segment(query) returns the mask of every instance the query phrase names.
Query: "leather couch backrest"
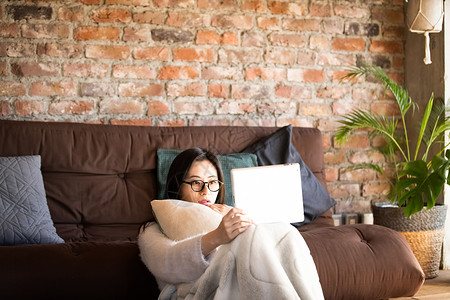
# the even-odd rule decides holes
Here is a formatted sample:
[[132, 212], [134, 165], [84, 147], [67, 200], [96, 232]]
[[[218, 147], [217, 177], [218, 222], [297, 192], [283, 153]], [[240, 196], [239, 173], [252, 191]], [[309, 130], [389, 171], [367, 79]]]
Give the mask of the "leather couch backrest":
[[[41, 155], [42, 163], [42, 170], [49, 208], [58, 233], [65, 241], [81, 241], [132, 240], [136, 238], [139, 226], [144, 222], [153, 219], [149, 202], [156, 197], [156, 152], [158, 148], [184, 149], [195, 146], [207, 148], [221, 154], [236, 153], [277, 129], [272, 127], [146, 127], [67, 123], [56, 123], [1, 120], [0, 125], [0, 156]], [[322, 142], [320, 131], [316, 129], [293, 127], [293, 142], [305, 162], [323, 184], [324, 182], [324, 168]]]

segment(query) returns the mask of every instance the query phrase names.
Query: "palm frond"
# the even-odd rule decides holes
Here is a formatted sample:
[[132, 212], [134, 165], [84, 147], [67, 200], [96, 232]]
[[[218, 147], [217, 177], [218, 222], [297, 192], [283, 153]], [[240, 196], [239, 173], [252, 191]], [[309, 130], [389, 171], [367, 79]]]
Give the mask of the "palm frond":
[[[446, 131], [450, 130], [450, 124], [449, 120], [444, 117], [445, 109], [445, 104], [438, 104], [433, 106], [430, 115], [429, 121], [433, 126], [428, 126], [423, 137], [423, 142], [428, 149], [437, 139], [441, 138]], [[429, 101], [431, 102], [433, 99], [433, 94], [432, 94]]]
[[397, 125], [395, 121], [389, 120], [383, 116], [375, 116], [368, 112], [360, 109], [357, 109], [347, 116], [345, 116], [343, 120], [337, 121], [345, 126], [339, 127], [336, 137], [338, 141], [343, 141], [348, 135], [356, 130], [367, 128], [377, 131], [380, 133], [384, 133], [389, 135], [393, 135], [396, 125]]
[[402, 116], [405, 116], [406, 113], [411, 107], [416, 108], [414, 103], [409, 96], [408, 91], [389, 78], [385, 72], [381, 68], [376, 66], [362, 65], [362, 66], [351, 68], [349, 73], [343, 78], [348, 78], [350, 79], [365, 75], [371, 75], [383, 82], [385, 84], [385, 88], [389, 89], [393, 94], [399, 106]]
[[344, 126], [340, 126], [337, 130], [336, 136], [336, 140], [341, 144], [347, 140], [349, 135], [355, 131], [361, 129], [370, 129], [369, 135], [379, 135], [383, 136], [386, 140], [390, 141], [395, 144], [397, 150], [401, 152], [404, 157], [405, 154], [395, 138], [395, 132], [397, 127], [398, 121], [394, 118], [388, 118], [384, 116], [380, 115], [373, 115], [369, 112], [359, 109], [357, 109], [350, 114], [344, 117], [344, 119], [339, 121]]
[[[423, 116], [419, 133], [418, 137], [415, 151], [414, 160], [417, 159], [418, 152], [420, 147], [421, 142], [422, 143], [425, 131], [427, 129], [428, 121], [430, 117], [433, 106], [433, 100], [431, 99], [428, 103]], [[429, 147], [431, 145], [426, 145], [426, 150], [424, 156], [425, 157], [427, 156]], [[433, 127], [432, 130], [433, 132], [435, 127]]]
[[[372, 170], [376, 172], [381, 175], [384, 175], [384, 172], [383, 165], [379, 165], [372, 163], [357, 163], [359, 164], [355, 164], [348, 167], [347, 170], [353, 170], [368, 169]], [[346, 172], [345, 170], [344, 172]]]

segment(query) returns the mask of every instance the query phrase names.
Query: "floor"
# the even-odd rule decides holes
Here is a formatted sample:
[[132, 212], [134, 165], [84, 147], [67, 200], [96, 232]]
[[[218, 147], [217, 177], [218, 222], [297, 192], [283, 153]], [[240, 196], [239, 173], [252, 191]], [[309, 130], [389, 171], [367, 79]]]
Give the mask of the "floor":
[[437, 300], [450, 299], [450, 270], [440, 270], [439, 275], [435, 278], [427, 280], [425, 282], [421, 289], [412, 297], [392, 298], [392, 300], [415, 300], [430, 299]]

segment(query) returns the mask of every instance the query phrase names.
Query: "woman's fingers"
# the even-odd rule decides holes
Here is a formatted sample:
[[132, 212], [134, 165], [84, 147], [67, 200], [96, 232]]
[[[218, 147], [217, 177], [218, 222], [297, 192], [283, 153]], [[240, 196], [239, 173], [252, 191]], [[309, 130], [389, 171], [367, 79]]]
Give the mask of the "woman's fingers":
[[226, 215], [229, 215], [233, 221], [234, 220], [236, 222], [244, 222], [253, 224], [253, 220], [245, 214], [243, 210], [242, 209], [234, 208]]
[[230, 217], [231, 218], [232, 218], [237, 215], [245, 215], [244, 211], [241, 209], [233, 207], [234, 208], [232, 208], [227, 212], [226, 216]]
[[252, 219], [245, 215], [241, 209], [237, 209], [233, 208], [223, 219], [226, 234], [230, 241], [238, 235], [246, 230], [249, 226], [253, 224]]
[[232, 208], [232, 207], [222, 204], [213, 204], [208, 207], [210, 208], [216, 212], [217, 212], [223, 215], [224, 217]]

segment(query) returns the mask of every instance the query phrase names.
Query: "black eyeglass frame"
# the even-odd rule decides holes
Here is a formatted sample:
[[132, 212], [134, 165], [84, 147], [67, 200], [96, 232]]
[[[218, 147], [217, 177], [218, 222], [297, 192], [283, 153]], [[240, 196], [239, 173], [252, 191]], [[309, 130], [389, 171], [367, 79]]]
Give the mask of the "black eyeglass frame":
[[[197, 192], [201, 192], [204, 188], [206, 184], [209, 191], [210, 190], [212, 192], [217, 192], [220, 190], [224, 183], [219, 180], [211, 180], [210, 182], [206, 182], [201, 180], [194, 180], [190, 182], [186, 181], [182, 181], [182, 183], [189, 184], [191, 187], [192, 191]], [[217, 190], [211, 190], [209, 183], [213, 181], [217, 181], [219, 184], [219, 186]], [[201, 186], [200, 190], [194, 190], [193, 186], [191, 185], [195, 182], [203, 182], [202, 186]]]

